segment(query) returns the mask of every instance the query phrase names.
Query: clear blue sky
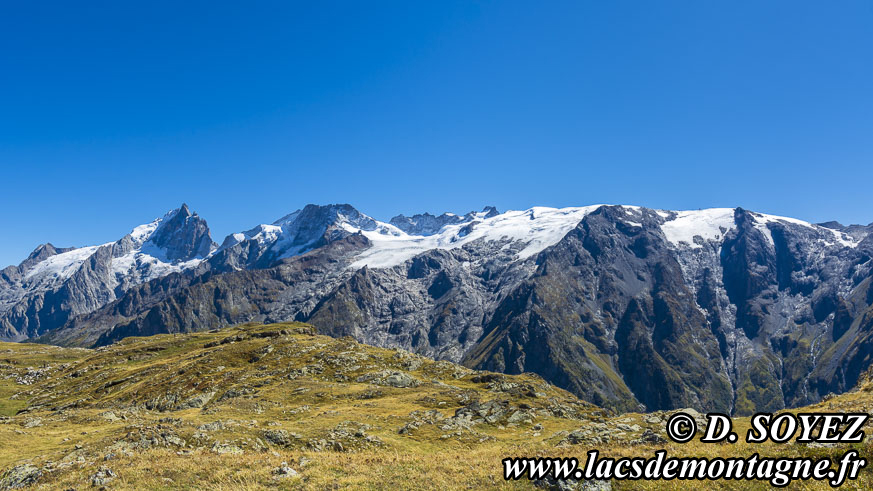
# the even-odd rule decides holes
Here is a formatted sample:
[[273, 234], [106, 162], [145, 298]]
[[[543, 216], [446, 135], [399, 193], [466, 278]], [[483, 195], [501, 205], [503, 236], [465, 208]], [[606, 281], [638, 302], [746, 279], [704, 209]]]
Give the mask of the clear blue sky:
[[218, 242], [229, 233], [275, 219], [308, 203], [348, 202], [376, 218], [421, 211], [465, 211], [492, 204], [501, 209], [617, 203], [676, 209], [735, 206], [814, 221], [873, 222], [873, 1], [688, 1], [440, 2], [1, 2], [0, 10], [0, 265], [16, 264], [40, 242], [79, 246], [112, 240], [185, 201], [208, 220]]

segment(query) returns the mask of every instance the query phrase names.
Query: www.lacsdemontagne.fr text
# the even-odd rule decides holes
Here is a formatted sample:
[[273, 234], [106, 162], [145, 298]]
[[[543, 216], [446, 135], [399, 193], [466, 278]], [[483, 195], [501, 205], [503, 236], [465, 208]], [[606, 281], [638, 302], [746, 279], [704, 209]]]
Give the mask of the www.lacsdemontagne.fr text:
[[657, 451], [653, 457], [647, 458], [638, 457], [615, 459], [599, 457], [598, 451], [590, 450], [585, 467], [580, 469], [577, 458], [508, 458], [503, 460], [505, 479], [521, 479], [540, 480], [550, 476], [557, 480], [612, 480], [709, 480], [768, 481], [772, 486], [783, 487], [796, 480], [827, 480], [831, 486], [840, 486], [848, 479], [855, 479], [861, 467], [865, 466], [865, 460], [860, 458], [856, 450], [847, 451], [832, 469], [834, 462], [827, 458], [771, 458], [761, 457], [757, 454], [744, 458], [687, 458], [667, 457], [664, 450]]
[[[534, 481], [546, 479], [563, 480], [702, 480], [764, 481], [775, 487], [785, 487], [793, 481], [825, 481], [835, 488], [849, 480], [854, 480], [867, 462], [855, 449], [849, 449], [837, 459], [806, 457], [763, 457], [756, 453], [747, 457], [712, 458], [692, 457], [668, 457], [666, 450], [659, 450], [649, 457], [601, 458], [597, 450], [588, 450], [584, 468], [580, 466], [577, 458], [503, 458], [505, 480], [528, 479]], [[868, 414], [820, 413], [782, 414], [758, 413], [751, 418], [752, 427], [745, 437], [747, 443], [762, 443], [767, 440], [782, 444], [793, 438], [799, 443], [858, 443], [864, 441], [862, 426], [869, 418]], [[725, 414], [711, 413], [707, 415], [707, 432], [699, 441], [707, 443], [734, 442], [739, 438], [732, 430], [732, 420]], [[667, 424], [667, 434], [673, 442], [684, 443], [690, 441], [698, 431], [695, 421], [690, 415], [680, 412], [673, 414]]]

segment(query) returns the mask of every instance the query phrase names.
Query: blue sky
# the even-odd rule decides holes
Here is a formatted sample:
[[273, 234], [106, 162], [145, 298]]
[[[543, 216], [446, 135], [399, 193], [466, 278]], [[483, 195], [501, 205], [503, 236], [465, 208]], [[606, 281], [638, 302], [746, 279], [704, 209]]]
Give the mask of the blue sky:
[[218, 242], [228, 233], [273, 220], [308, 203], [348, 202], [378, 219], [420, 211], [465, 211], [492, 204], [501, 209], [616, 203], [675, 209], [736, 206], [813, 221], [873, 222], [873, 3], [869, 1], [616, 1], [552, 2], [184, 2], [2, 2], [0, 14], [0, 265], [16, 264], [40, 242], [77, 246], [107, 242], [185, 202], [207, 219]]

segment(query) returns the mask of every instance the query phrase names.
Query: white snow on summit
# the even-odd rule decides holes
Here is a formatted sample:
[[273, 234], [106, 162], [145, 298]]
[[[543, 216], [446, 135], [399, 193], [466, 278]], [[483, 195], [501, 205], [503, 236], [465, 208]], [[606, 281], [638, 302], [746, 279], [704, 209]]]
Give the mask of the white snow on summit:
[[772, 232], [765, 224], [783, 222], [806, 227], [833, 237], [833, 241], [826, 240], [827, 245], [833, 245], [838, 244], [845, 247], [855, 247], [860, 243], [860, 239], [855, 239], [848, 235], [836, 230], [816, 225], [794, 218], [757, 213], [752, 212], [756, 219], [756, 227], [764, 234], [771, 246], [775, 245], [772, 236]]
[[255, 240], [259, 243], [271, 243], [276, 241], [282, 234], [282, 227], [275, 225], [261, 224], [245, 232], [231, 234], [222, 247], [227, 247], [248, 240]]
[[160, 252], [148, 251], [147, 246], [141, 249], [132, 251], [122, 256], [112, 258], [111, 271], [117, 278], [126, 277], [134, 284], [138, 284], [176, 272], [180, 272], [186, 269], [193, 268], [203, 261], [203, 258], [197, 258], [187, 261], [172, 262], [165, 259]]
[[[683, 244], [691, 248], [701, 248], [702, 244], [694, 242], [694, 238], [698, 236], [707, 241], [721, 241], [729, 230], [735, 227], [733, 208], [712, 208], [710, 209], [681, 211], [673, 212], [661, 210], [657, 212], [668, 220], [660, 226], [667, 239], [675, 246]], [[768, 223], [782, 223], [806, 227], [827, 238], [820, 238], [826, 246], [838, 245], [845, 247], [856, 247], [860, 241], [838, 231], [793, 218], [758, 213], [752, 212], [755, 227], [763, 234], [771, 246], [775, 246]]]

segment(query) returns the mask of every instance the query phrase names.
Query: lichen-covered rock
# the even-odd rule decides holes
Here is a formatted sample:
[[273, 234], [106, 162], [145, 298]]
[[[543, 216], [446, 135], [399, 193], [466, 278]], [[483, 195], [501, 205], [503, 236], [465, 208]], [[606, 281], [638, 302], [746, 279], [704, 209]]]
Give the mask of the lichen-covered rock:
[[273, 474], [278, 478], [289, 478], [298, 476], [299, 474], [296, 470], [292, 469], [286, 462], [282, 462], [279, 467], [273, 470]]
[[384, 370], [379, 372], [362, 375], [357, 378], [357, 382], [367, 382], [379, 385], [400, 388], [418, 387], [421, 382], [407, 373], [403, 372], [387, 370]]
[[272, 444], [284, 447], [290, 446], [293, 443], [301, 438], [300, 434], [293, 433], [283, 429], [269, 429], [262, 432], [263, 438], [268, 442]]
[[216, 442], [212, 445], [211, 450], [212, 452], [218, 454], [224, 454], [239, 455], [244, 453], [242, 448], [234, 444], [228, 443]]
[[103, 486], [109, 483], [114, 480], [118, 476], [112, 470], [106, 467], [101, 467], [95, 474], [91, 476], [91, 480], [92, 486], [98, 487]]
[[545, 489], [552, 491], [611, 491], [612, 487], [610, 481], [594, 480], [579, 480], [573, 479], [559, 480], [550, 475], [544, 478], [534, 481], [534, 486], [538, 488]]
[[370, 429], [369, 425], [351, 421], [344, 421], [331, 430], [322, 438], [310, 439], [306, 446], [311, 450], [320, 451], [331, 450], [341, 452], [383, 446], [384, 444], [377, 436], [369, 435], [365, 432]]
[[7, 470], [0, 475], [0, 490], [23, 488], [35, 484], [42, 475], [41, 469], [31, 464], [19, 464]]

